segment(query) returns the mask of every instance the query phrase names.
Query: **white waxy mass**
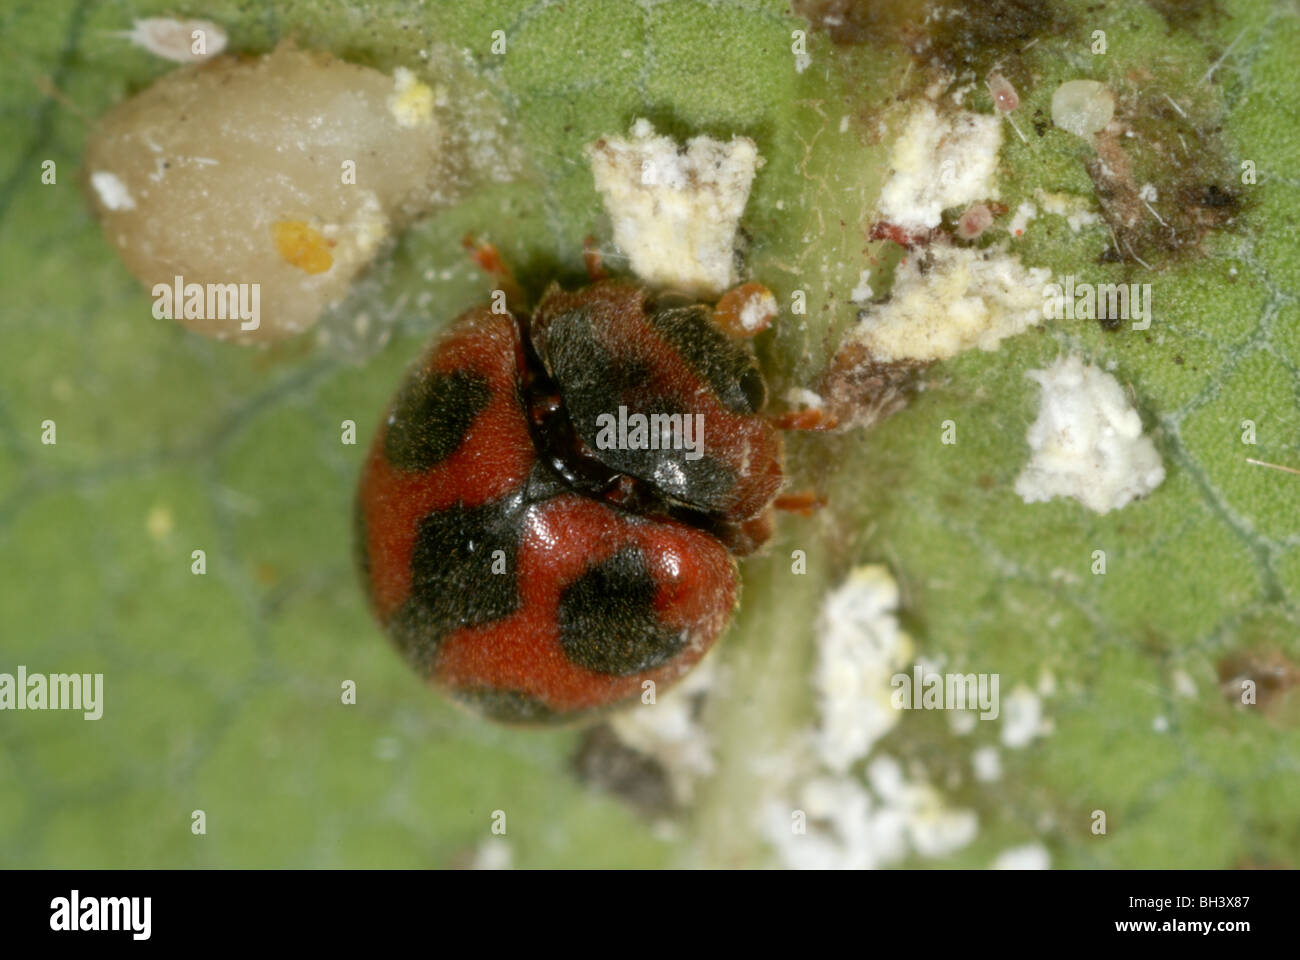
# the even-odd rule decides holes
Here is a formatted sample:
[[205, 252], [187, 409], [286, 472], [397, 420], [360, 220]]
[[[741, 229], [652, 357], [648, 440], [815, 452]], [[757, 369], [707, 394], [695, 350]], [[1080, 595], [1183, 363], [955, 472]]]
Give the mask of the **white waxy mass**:
[[649, 284], [703, 296], [718, 294], [736, 283], [736, 236], [755, 173], [762, 162], [753, 140], [738, 135], [725, 142], [705, 136], [692, 137], [683, 147], [667, 136], [657, 135], [649, 120], [636, 120], [628, 136], [607, 136], [589, 146], [587, 152], [595, 183], [612, 221], [615, 242], [628, 256], [632, 272]]
[[1153, 441], [1143, 434], [1141, 419], [1114, 376], [1073, 356], [1065, 356], [1046, 369], [1029, 371], [1027, 376], [1042, 385], [1039, 416], [1027, 431], [1031, 457], [1017, 479], [1014, 490], [1029, 504], [1059, 497], [1070, 497], [1100, 514], [1119, 508], [1159, 487], [1166, 473]]

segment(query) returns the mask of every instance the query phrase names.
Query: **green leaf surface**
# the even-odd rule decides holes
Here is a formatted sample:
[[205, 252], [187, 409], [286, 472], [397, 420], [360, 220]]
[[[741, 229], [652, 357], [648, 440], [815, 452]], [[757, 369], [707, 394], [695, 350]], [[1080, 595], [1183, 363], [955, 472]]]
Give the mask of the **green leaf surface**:
[[[1199, 148], [1234, 172], [1248, 158], [1259, 168], [1238, 225], [1145, 269], [1097, 262], [1108, 236], [1041, 215], [1011, 247], [1029, 265], [1154, 285], [1154, 322], [1145, 333], [1065, 320], [931, 367], [910, 406], [872, 429], [790, 439], [792, 485], [818, 488], [830, 502], [815, 518], [784, 517], [771, 552], [745, 562], [742, 612], [714, 655], [729, 677], [704, 711], [718, 769], [666, 829], [573, 773], [580, 730], [506, 730], [462, 713], [427, 691], [391, 651], [368, 615], [351, 560], [351, 502], [365, 444], [403, 369], [431, 334], [489, 289], [460, 246], [466, 231], [495, 242], [528, 283], [581, 278], [583, 236], [610, 234], [581, 147], [644, 116], [672, 135], [752, 136], [765, 160], [745, 213], [749, 270], [787, 304], [794, 289], [808, 292], [808, 316], [784, 315], [758, 345], [775, 391], [813, 385], [856, 310], [847, 295], [871, 261], [864, 236], [918, 69], [898, 42], [837, 46], [778, 1], [476, 0], [472, 2], [53, 2], [11, 2], [1, 13], [0, 143], [0, 670], [104, 672], [104, 718], [52, 712], [0, 714], [0, 866], [453, 866], [471, 863], [503, 809], [515, 866], [760, 865], [771, 857], [753, 822], [767, 757], [791, 748], [816, 717], [809, 681], [821, 598], [857, 563], [886, 562], [903, 589], [903, 617], [920, 655], [963, 672], [998, 672], [1004, 692], [1056, 678], [1043, 704], [1053, 730], [1021, 750], [1003, 750], [1000, 782], [970, 777], [971, 750], [997, 742], [996, 725], [959, 737], [937, 716], [906, 717], [880, 749], [925, 768], [951, 803], [977, 811], [979, 835], [950, 858], [908, 863], [985, 867], [1005, 848], [1041, 842], [1057, 867], [1295, 865], [1300, 859], [1300, 699], [1282, 690], [1247, 709], [1221, 690], [1223, 663], [1300, 663], [1300, 477], [1247, 464], [1245, 457], [1300, 467], [1300, 176], [1300, 108], [1294, 98], [1300, 24], [1294, 3], [1229, 0], [1215, 14], [1171, 24], [1145, 3], [1061, 4], [1070, 25], [1026, 50], [1019, 138], [1007, 133], [998, 178], [1010, 209], [1039, 189], [1093, 196], [1081, 140], [1027, 123], [1060, 81], [1082, 76], [1183, 99], [1219, 130]], [[409, 230], [350, 307], [377, 317], [383, 342], [306, 338], [263, 350], [213, 343], [150, 316], [150, 302], [101, 235], [78, 181], [89, 125], [110, 106], [173, 68], [116, 35], [146, 15], [202, 16], [226, 27], [234, 52], [264, 52], [282, 38], [386, 70], [405, 65], [430, 78], [447, 56], [464, 65], [463, 93], [498, 101], [526, 161], [513, 182], [483, 186]], [[1014, 492], [1040, 390], [1024, 374], [1070, 351], [1109, 368], [1135, 399], [1169, 474], [1150, 497], [1101, 517], [1068, 500], [1027, 506]], [[790, 32], [807, 29], [811, 66], [796, 71]], [[793, 549], [809, 553], [808, 575], [788, 573]], [[1094, 28], [1111, 38], [1104, 58], [1088, 53]], [[1089, 833], [1092, 810], [1108, 811], [1107, 836]], [[345, 419], [359, 425], [357, 446], [338, 442]], [[207, 575], [190, 574], [194, 549], [207, 551]], [[340, 704], [342, 681], [357, 682], [357, 705]], [[959, 443], [939, 443], [943, 421], [957, 422]], [[207, 835], [191, 834], [191, 811], [207, 813]], [[57, 422], [57, 445], [41, 444], [42, 421]], [[1242, 445], [1243, 419], [1257, 424], [1257, 445]], [[42, 161], [57, 163], [57, 184], [41, 184]], [[492, 30], [505, 31], [507, 54], [491, 54]], [[1109, 557], [1105, 576], [1090, 573], [1096, 549]], [[968, 106], [992, 110], [981, 85]]]

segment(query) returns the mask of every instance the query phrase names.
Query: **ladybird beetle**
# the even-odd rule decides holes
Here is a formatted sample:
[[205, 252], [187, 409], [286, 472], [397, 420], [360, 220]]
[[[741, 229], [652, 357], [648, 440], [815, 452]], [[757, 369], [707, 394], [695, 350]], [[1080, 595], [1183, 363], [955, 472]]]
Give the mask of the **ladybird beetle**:
[[[367, 593], [380, 624], [410, 664], [430, 683], [494, 719], [509, 722], [569, 721], [640, 696], [647, 680], [664, 689], [691, 668], [724, 630], [739, 599], [737, 557], [753, 551], [771, 534], [771, 512], [783, 479], [780, 423], [762, 416], [767, 391], [752, 349], [738, 334], [737, 298], [726, 295], [714, 308], [676, 295], [656, 295], [632, 281], [602, 279], [571, 293], [553, 283], [532, 312], [477, 307], [460, 316], [409, 371], [380, 426], [362, 471], [356, 506], [358, 556]], [[599, 434], [619, 412], [667, 427], [676, 415], [703, 425], [695, 452], [647, 440], [610, 445]]]

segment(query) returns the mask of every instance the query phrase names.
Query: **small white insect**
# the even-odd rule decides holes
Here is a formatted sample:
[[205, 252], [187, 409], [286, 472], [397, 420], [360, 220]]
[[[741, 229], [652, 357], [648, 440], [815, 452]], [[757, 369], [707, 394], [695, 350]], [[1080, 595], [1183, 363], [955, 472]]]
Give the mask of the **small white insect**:
[[956, 227], [956, 233], [962, 240], [973, 240], [979, 237], [993, 222], [993, 214], [986, 204], [975, 204], [970, 207], [959, 217]]
[[1019, 106], [1019, 96], [1013, 85], [999, 72], [993, 72], [986, 80], [986, 84], [994, 101], [995, 108], [1000, 111], [1006, 113], [1013, 111]]
[[1027, 140], [1013, 120], [1010, 114], [1018, 108], [1020, 101], [1019, 94], [1009, 80], [999, 71], [994, 71], [988, 75], [985, 82], [994, 102], [995, 110], [1004, 115], [1023, 143]]
[[227, 34], [218, 24], [204, 20], [180, 20], [168, 18], [147, 18], [134, 21], [131, 31], [121, 31], [116, 34], [127, 38], [134, 44], [157, 56], [178, 63], [195, 63], [204, 61], [223, 52], [227, 44]]

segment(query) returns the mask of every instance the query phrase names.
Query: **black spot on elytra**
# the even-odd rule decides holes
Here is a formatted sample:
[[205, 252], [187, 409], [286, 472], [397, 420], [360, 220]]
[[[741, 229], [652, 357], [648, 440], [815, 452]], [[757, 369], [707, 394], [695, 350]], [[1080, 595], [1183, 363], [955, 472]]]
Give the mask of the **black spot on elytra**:
[[[727, 464], [706, 454], [690, 460], [682, 448], [650, 449], [648, 432], [644, 448], [601, 445], [600, 417], [607, 415], [617, 417], [617, 406], [626, 404], [629, 414], [676, 415], [678, 419], [694, 415], [689, 407], [670, 396], [653, 396], [647, 392], [652, 370], [644, 363], [609, 352], [597, 337], [589, 312], [578, 308], [551, 319], [547, 333], [547, 363], [561, 387], [565, 409], [579, 436], [600, 462], [612, 470], [650, 481], [662, 495], [704, 510], [726, 510], [737, 475]], [[701, 310], [672, 308], [654, 315], [668, 318], [659, 329], [697, 375], [708, 381], [724, 404], [746, 414], [762, 407], [765, 391], [763, 379], [753, 359], [744, 350], [731, 343]], [[692, 439], [701, 453], [708, 450], [707, 440], [701, 445], [692, 419]]]
[[476, 710], [492, 720], [507, 723], [548, 723], [565, 722], [581, 714], [558, 712], [539, 699], [522, 691], [474, 688], [451, 691], [455, 699]]
[[685, 460], [684, 451], [677, 450], [635, 451], [653, 459], [653, 469], [650, 478], [657, 488], [677, 500], [706, 511], [725, 511], [731, 504], [731, 495], [736, 485], [736, 473], [722, 461], [707, 455], [694, 460]]
[[560, 385], [565, 403], [572, 416], [574, 409], [606, 410], [612, 397], [615, 401], [645, 385], [652, 372], [648, 365], [628, 356], [619, 356], [606, 349], [597, 334], [589, 310], [578, 308], [558, 315], [549, 322], [547, 330], [545, 360], [556, 381]]
[[[737, 480], [735, 472], [725, 463], [707, 454], [707, 444], [701, 434], [707, 434], [707, 420], [699, 420], [681, 405], [668, 398], [660, 398], [645, 404], [637, 404], [628, 411], [646, 417], [644, 428], [638, 431], [628, 425], [626, 446], [619, 446], [617, 412], [584, 407], [572, 413], [579, 432], [603, 463], [613, 469], [649, 481], [663, 496], [705, 510], [726, 510]], [[684, 449], [684, 434], [689, 424], [693, 450]], [[608, 415], [603, 429], [598, 417], [603, 413]], [[651, 444], [654, 433], [658, 433], [657, 450]]]
[[657, 310], [649, 314], [650, 323], [677, 351], [690, 369], [707, 384], [725, 408], [739, 414], [757, 413], [764, 405], [766, 398], [765, 384], [752, 353], [743, 346], [730, 339], [715, 324], [707, 308], [700, 306]]
[[563, 592], [559, 606], [560, 642], [568, 658], [577, 665], [601, 673], [622, 676], [634, 674], [663, 665], [683, 650], [686, 640], [684, 631], [671, 629], [661, 623], [654, 609], [655, 585], [643, 554], [638, 548], [628, 547], [590, 568]]
[[488, 403], [492, 390], [483, 376], [462, 370], [447, 374], [421, 372], [406, 382], [395, 401], [384, 441], [385, 455], [395, 467], [409, 471], [423, 471], [445, 460], [459, 448], [472, 422]]
[[457, 506], [431, 513], [420, 522], [411, 560], [411, 594], [390, 625], [390, 632], [411, 663], [424, 674], [432, 673], [439, 644], [455, 629], [483, 625], [506, 617], [518, 610], [520, 602], [516, 577], [516, 561], [519, 542], [521, 499], [518, 495], [474, 509]]

